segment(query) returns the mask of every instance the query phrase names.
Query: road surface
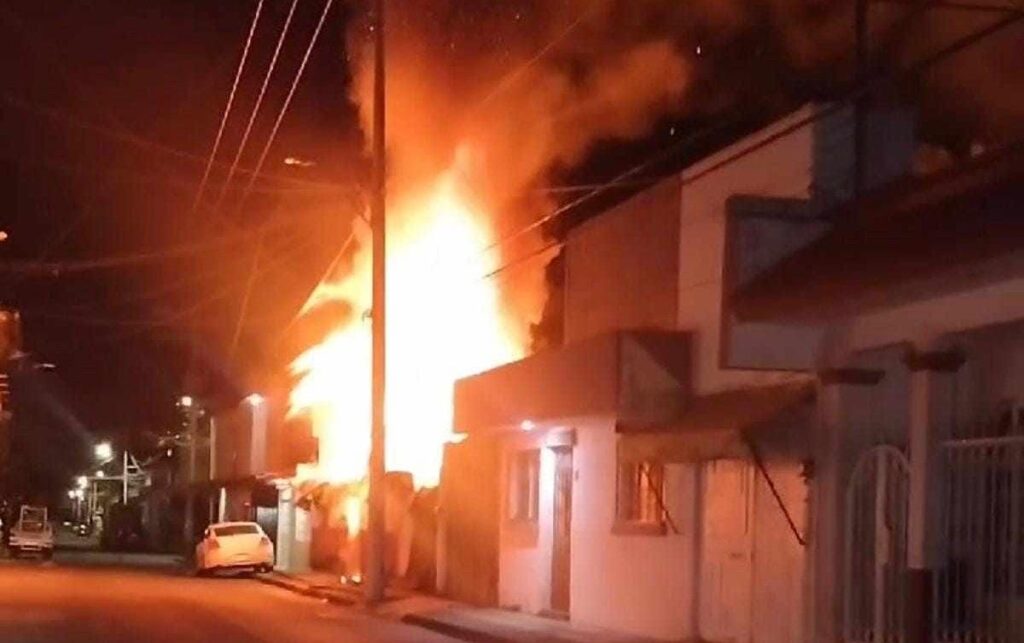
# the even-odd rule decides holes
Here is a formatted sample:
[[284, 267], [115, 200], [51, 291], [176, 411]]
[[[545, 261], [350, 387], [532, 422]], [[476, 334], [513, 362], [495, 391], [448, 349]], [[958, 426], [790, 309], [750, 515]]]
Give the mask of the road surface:
[[328, 643], [410, 642], [443, 643], [453, 640], [422, 629], [371, 617], [357, 610], [327, 604], [245, 578], [194, 578], [153, 557], [115, 558], [100, 554], [58, 553], [53, 562], [0, 560], [0, 642], [9, 643]]

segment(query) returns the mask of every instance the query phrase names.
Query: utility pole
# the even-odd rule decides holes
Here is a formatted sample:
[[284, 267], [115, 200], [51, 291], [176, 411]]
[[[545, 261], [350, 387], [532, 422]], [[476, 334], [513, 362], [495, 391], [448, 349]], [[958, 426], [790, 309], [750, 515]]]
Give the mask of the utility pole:
[[183, 547], [186, 558], [191, 554], [191, 542], [194, 532], [194, 513], [195, 495], [194, 486], [197, 458], [196, 446], [198, 417], [197, 415], [196, 400], [189, 396], [183, 396], [181, 401], [186, 410], [188, 417], [187, 439], [188, 451], [188, 457], [186, 475], [186, 482], [185, 513], [183, 523]]
[[128, 459], [129, 455], [126, 448], [123, 453], [122, 472], [122, 502], [126, 507], [128, 504]]
[[384, 0], [374, 0], [371, 28], [374, 40], [373, 167], [373, 188], [371, 198], [372, 258], [372, 384], [371, 439], [368, 472], [368, 506], [365, 598], [370, 602], [380, 602], [384, 597], [386, 583], [384, 558], [385, 524], [385, 427], [384, 423], [386, 326], [386, 272], [385, 268], [386, 234], [385, 73]]

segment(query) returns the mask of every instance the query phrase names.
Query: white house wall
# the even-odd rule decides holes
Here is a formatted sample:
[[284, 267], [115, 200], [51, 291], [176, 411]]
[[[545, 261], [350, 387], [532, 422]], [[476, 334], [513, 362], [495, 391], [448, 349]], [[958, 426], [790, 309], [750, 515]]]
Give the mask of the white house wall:
[[[724, 278], [724, 253], [726, 242], [726, 202], [730, 197], [740, 194], [765, 197], [807, 199], [811, 197], [815, 168], [816, 134], [821, 128], [805, 127], [771, 142], [742, 158], [721, 167], [715, 167], [737, 151], [771, 138], [774, 134], [813, 113], [813, 108], [807, 107], [682, 172], [683, 187], [680, 192], [678, 307], [677, 329], [695, 331], [694, 358], [694, 387], [700, 393], [778, 381], [792, 377], [786, 374], [722, 369], [720, 359]], [[784, 329], [769, 350], [780, 351], [779, 342], [792, 346], [793, 350], [803, 352], [807, 337]]]
[[[499, 549], [499, 606], [537, 613], [548, 608], [550, 603], [553, 500], [554, 451], [544, 448], [544, 431], [518, 433], [505, 441], [501, 460], [502, 466], [500, 534]], [[510, 522], [507, 515], [509, 456], [518, 450], [540, 449], [538, 516], [536, 524], [518, 524]]]
[[692, 466], [672, 465], [666, 467], [665, 504], [680, 533], [660, 536], [612, 534], [616, 502], [617, 437], [610, 423], [577, 432], [577, 445], [574, 451], [575, 486], [573, 492], [572, 577], [572, 620], [590, 625], [657, 638], [675, 640], [688, 638], [693, 635], [694, 539], [695, 524], [694, 471]]
[[[666, 504], [681, 533], [661, 536], [613, 535], [616, 497], [617, 439], [612, 420], [588, 419], [564, 423], [575, 430], [576, 444], [572, 451], [574, 476], [571, 537], [571, 620], [580, 624], [668, 640], [686, 639], [694, 633], [694, 531], [696, 523], [694, 495], [695, 473], [692, 466], [672, 465], [666, 468]], [[536, 529], [502, 520], [500, 543], [499, 602], [502, 606], [539, 614], [550, 604], [554, 451], [544, 447], [546, 431], [540, 429], [507, 438], [504, 445], [505, 458], [518, 449], [541, 448], [539, 516]], [[507, 498], [507, 468], [503, 465], [502, 506]]]

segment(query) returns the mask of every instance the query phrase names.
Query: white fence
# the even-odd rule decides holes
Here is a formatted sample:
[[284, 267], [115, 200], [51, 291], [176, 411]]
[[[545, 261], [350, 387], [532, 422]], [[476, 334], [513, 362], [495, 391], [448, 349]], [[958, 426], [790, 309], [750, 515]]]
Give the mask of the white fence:
[[935, 640], [950, 643], [1024, 643], [1024, 436], [985, 438], [951, 441], [944, 444], [943, 560], [936, 571], [933, 615]]

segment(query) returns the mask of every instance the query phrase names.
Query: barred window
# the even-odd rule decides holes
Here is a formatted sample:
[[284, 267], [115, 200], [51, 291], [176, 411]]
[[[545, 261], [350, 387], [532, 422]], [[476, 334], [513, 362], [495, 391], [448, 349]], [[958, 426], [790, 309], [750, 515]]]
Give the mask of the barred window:
[[508, 470], [507, 505], [507, 515], [509, 520], [516, 521], [532, 522], [537, 520], [538, 514], [539, 488], [539, 471], [540, 453], [538, 449], [516, 451], [510, 455]]
[[658, 525], [664, 524], [663, 494], [664, 490], [664, 467], [661, 463], [647, 462], [620, 462], [618, 467], [616, 517], [619, 522]]

